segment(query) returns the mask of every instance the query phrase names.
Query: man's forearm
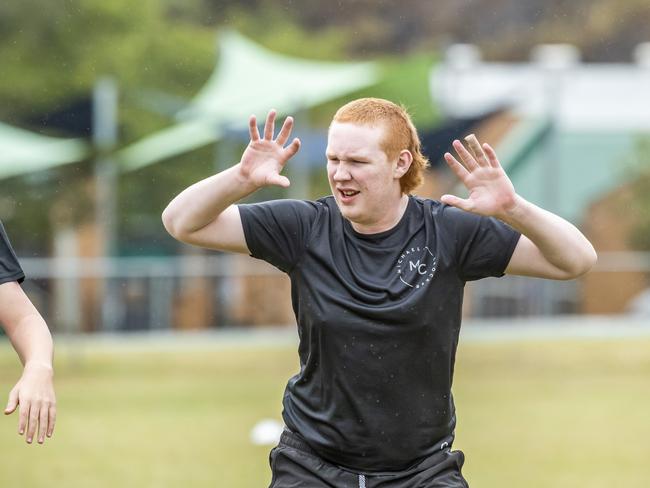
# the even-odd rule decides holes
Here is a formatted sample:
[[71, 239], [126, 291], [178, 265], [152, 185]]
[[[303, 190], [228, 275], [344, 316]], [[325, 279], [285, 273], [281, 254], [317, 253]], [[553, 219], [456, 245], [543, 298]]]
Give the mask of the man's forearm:
[[240, 163], [217, 174], [196, 183], [186, 189], [173, 199], [164, 211], [162, 216], [165, 227], [173, 235], [194, 232], [204, 227], [212, 221], [229, 206], [254, 192], [257, 188], [248, 181], [240, 172]]
[[6, 328], [7, 334], [22, 363], [26, 367], [33, 365], [37, 365], [52, 368], [53, 350], [53, 344], [50, 332], [45, 322], [38, 312], [24, 316], [15, 326]]
[[517, 195], [515, 205], [504, 215], [499, 218], [524, 235], [534, 243], [547, 261], [554, 266], [572, 276], [578, 276], [589, 270], [596, 260], [596, 254], [594, 248], [584, 235], [571, 223], [552, 213], [538, 207]]
[[4, 325], [6, 332], [24, 367], [22, 374], [18, 381], [9, 393], [8, 401], [3, 414], [8, 415], [19, 409], [18, 431], [20, 435], [25, 434], [26, 442], [31, 443], [35, 437], [42, 444], [46, 436], [51, 437], [54, 428], [56, 416], [56, 398], [53, 385], [53, 369], [52, 365], [53, 347], [51, 334], [44, 320], [28, 299], [17, 282], [4, 283], [0, 292], [0, 319]]

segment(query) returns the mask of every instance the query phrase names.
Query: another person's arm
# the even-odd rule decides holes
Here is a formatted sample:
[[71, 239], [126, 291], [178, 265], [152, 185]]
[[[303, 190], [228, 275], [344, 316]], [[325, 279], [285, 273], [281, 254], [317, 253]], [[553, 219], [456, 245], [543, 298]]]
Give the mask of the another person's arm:
[[18, 431], [20, 435], [25, 434], [26, 440], [30, 444], [35, 437], [39, 443], [43, 443], [46, 437], [52, 437], [56, 418], [56, 401], [53, 384], [53, 369], [52, 365], [53, 345], [49, 330], [44, 320], [16, 281], [11, 281], [0, 284], [0, 322], [3, 326], [24, 367], [22, 376], [10, 392], [8, 402], [4, 412], [7, 415], [19, 409]]
[[517, 195], [511, 182], [502, 168], [493, 149], [487, 144], [480, 145], [474, 136], [469, 136], [466, 140], [472, 152], [468, 151], [460, 141], [454, 141], [453, 145], [459, 156], [460, 161], [449, 153], [445, 153], [446, 162], [470, 192], [468, 198], [464, 199], [451, 195], [443, 195], [441, 201], [467, 211], [481, 215], [495, 217], [506, 223], [522, 234], [506, 269], [507, 274], [523, 275], [554, 279], [573, 279], [585, 273], [595, 264], [597, 257], [593, 247], [583, 234], [573, 225], [560, 217], [538, 207]]
[[263, 137], [260, 138], [254, 115], [249, 120], [250, 142], [238, 164], [218, 174], [205, 179], [187, 188], [172, 200], [162, 214], [163, 223], [167, 231], [178, 240], [198, 246], [233, 252], [248, 253], [239, 211], [235, 203], [263, 186], [275, 185], [283, 187], [289, 187], [289, 180], [280, 173], [288, 160], [299, 150], [300, 142], [295, 138], [288, 146], [284, 147], [290, 136], [293, 124], [293, 119], [288, 116], [275, 140], [274, 133], [275, 111], [270, 111], [266, 120]]

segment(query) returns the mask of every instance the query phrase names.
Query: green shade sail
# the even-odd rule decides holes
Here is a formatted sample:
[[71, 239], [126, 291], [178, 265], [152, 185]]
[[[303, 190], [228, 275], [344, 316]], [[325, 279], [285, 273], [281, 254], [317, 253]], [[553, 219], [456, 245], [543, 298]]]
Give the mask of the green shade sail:
[[[270, 108], [286, 114], [309, 108], [375, 83], [378, 79], [378, 66], [372, 62], [347, 63], [311, 61], [278, 54], [259, 46], [233, 31], [226, 31], [220, 38], [221, 53], [219, 66], [193, 100], [177, 116], [177, 124], [146, 137], [116, 152], [115, 157], [123, 171], [131, 171], [199, 148], [219, 140], [227, 129], [245, 129], [250, 114], [255, 113], [262, 120]], [[79, 161], [89, 156], [92, 146], [82, 139], [65, 139], [45, 136], [0, 123], [0, 179], [48, 169], [60, 165]]]
[[287, 114], [308, 108], [376, 83], [378, 79], [378, 66], [372, 62], [351, 63], [311, 61], [278, 54], [261, 47], [233, 31], [226, 31], [220, 38], [220, 64], [204, 86], [186, 108], [180, 111], [177, 116], [178, 124], [147, 137], [119, 151], [117, 157], [126, 171], [133, 170], [179, 155], [218, 140], [225, 130], [246, 128], [249, 115], [255, 114], [262, 120], [270, 108], [275, 108], [279, 113]]
[[90, 151], [89, 145], [81, 139], [67, 139], [45, 136], [29, 131], [11, 126], [0, 122], [0, 178], [7, 178], [37, 171], [44, 170], [64, 164], [80, 161], [89, 155]]

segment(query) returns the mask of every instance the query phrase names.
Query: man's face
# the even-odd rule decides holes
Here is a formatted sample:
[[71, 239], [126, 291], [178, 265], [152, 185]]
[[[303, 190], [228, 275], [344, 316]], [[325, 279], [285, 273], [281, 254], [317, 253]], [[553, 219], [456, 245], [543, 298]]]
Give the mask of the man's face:
[[382, 125], [372, 126], [334, 122], [330, 126], [328, 137], [327, 158], [327, 172], [331, 189], [342, 215], [352, 222], [365, 226], [373, 226], [385, 219], [389, 209], [397, 205], [402, 195], [398, 177], [396, 175], [396, 161], [390, 161], [381, 147], [385, 131]]

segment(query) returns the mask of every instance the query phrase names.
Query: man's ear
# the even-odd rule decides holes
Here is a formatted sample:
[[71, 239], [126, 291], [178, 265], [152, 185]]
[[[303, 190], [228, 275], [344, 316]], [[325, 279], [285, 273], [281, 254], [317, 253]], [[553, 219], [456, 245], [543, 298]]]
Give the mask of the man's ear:
[[409, 169], [411, 165], [413, 160], [413, 156], [409, 150], [402, 150], [399, 155], [394, 171], [394, 176], [397, 178], [401, 178]]

